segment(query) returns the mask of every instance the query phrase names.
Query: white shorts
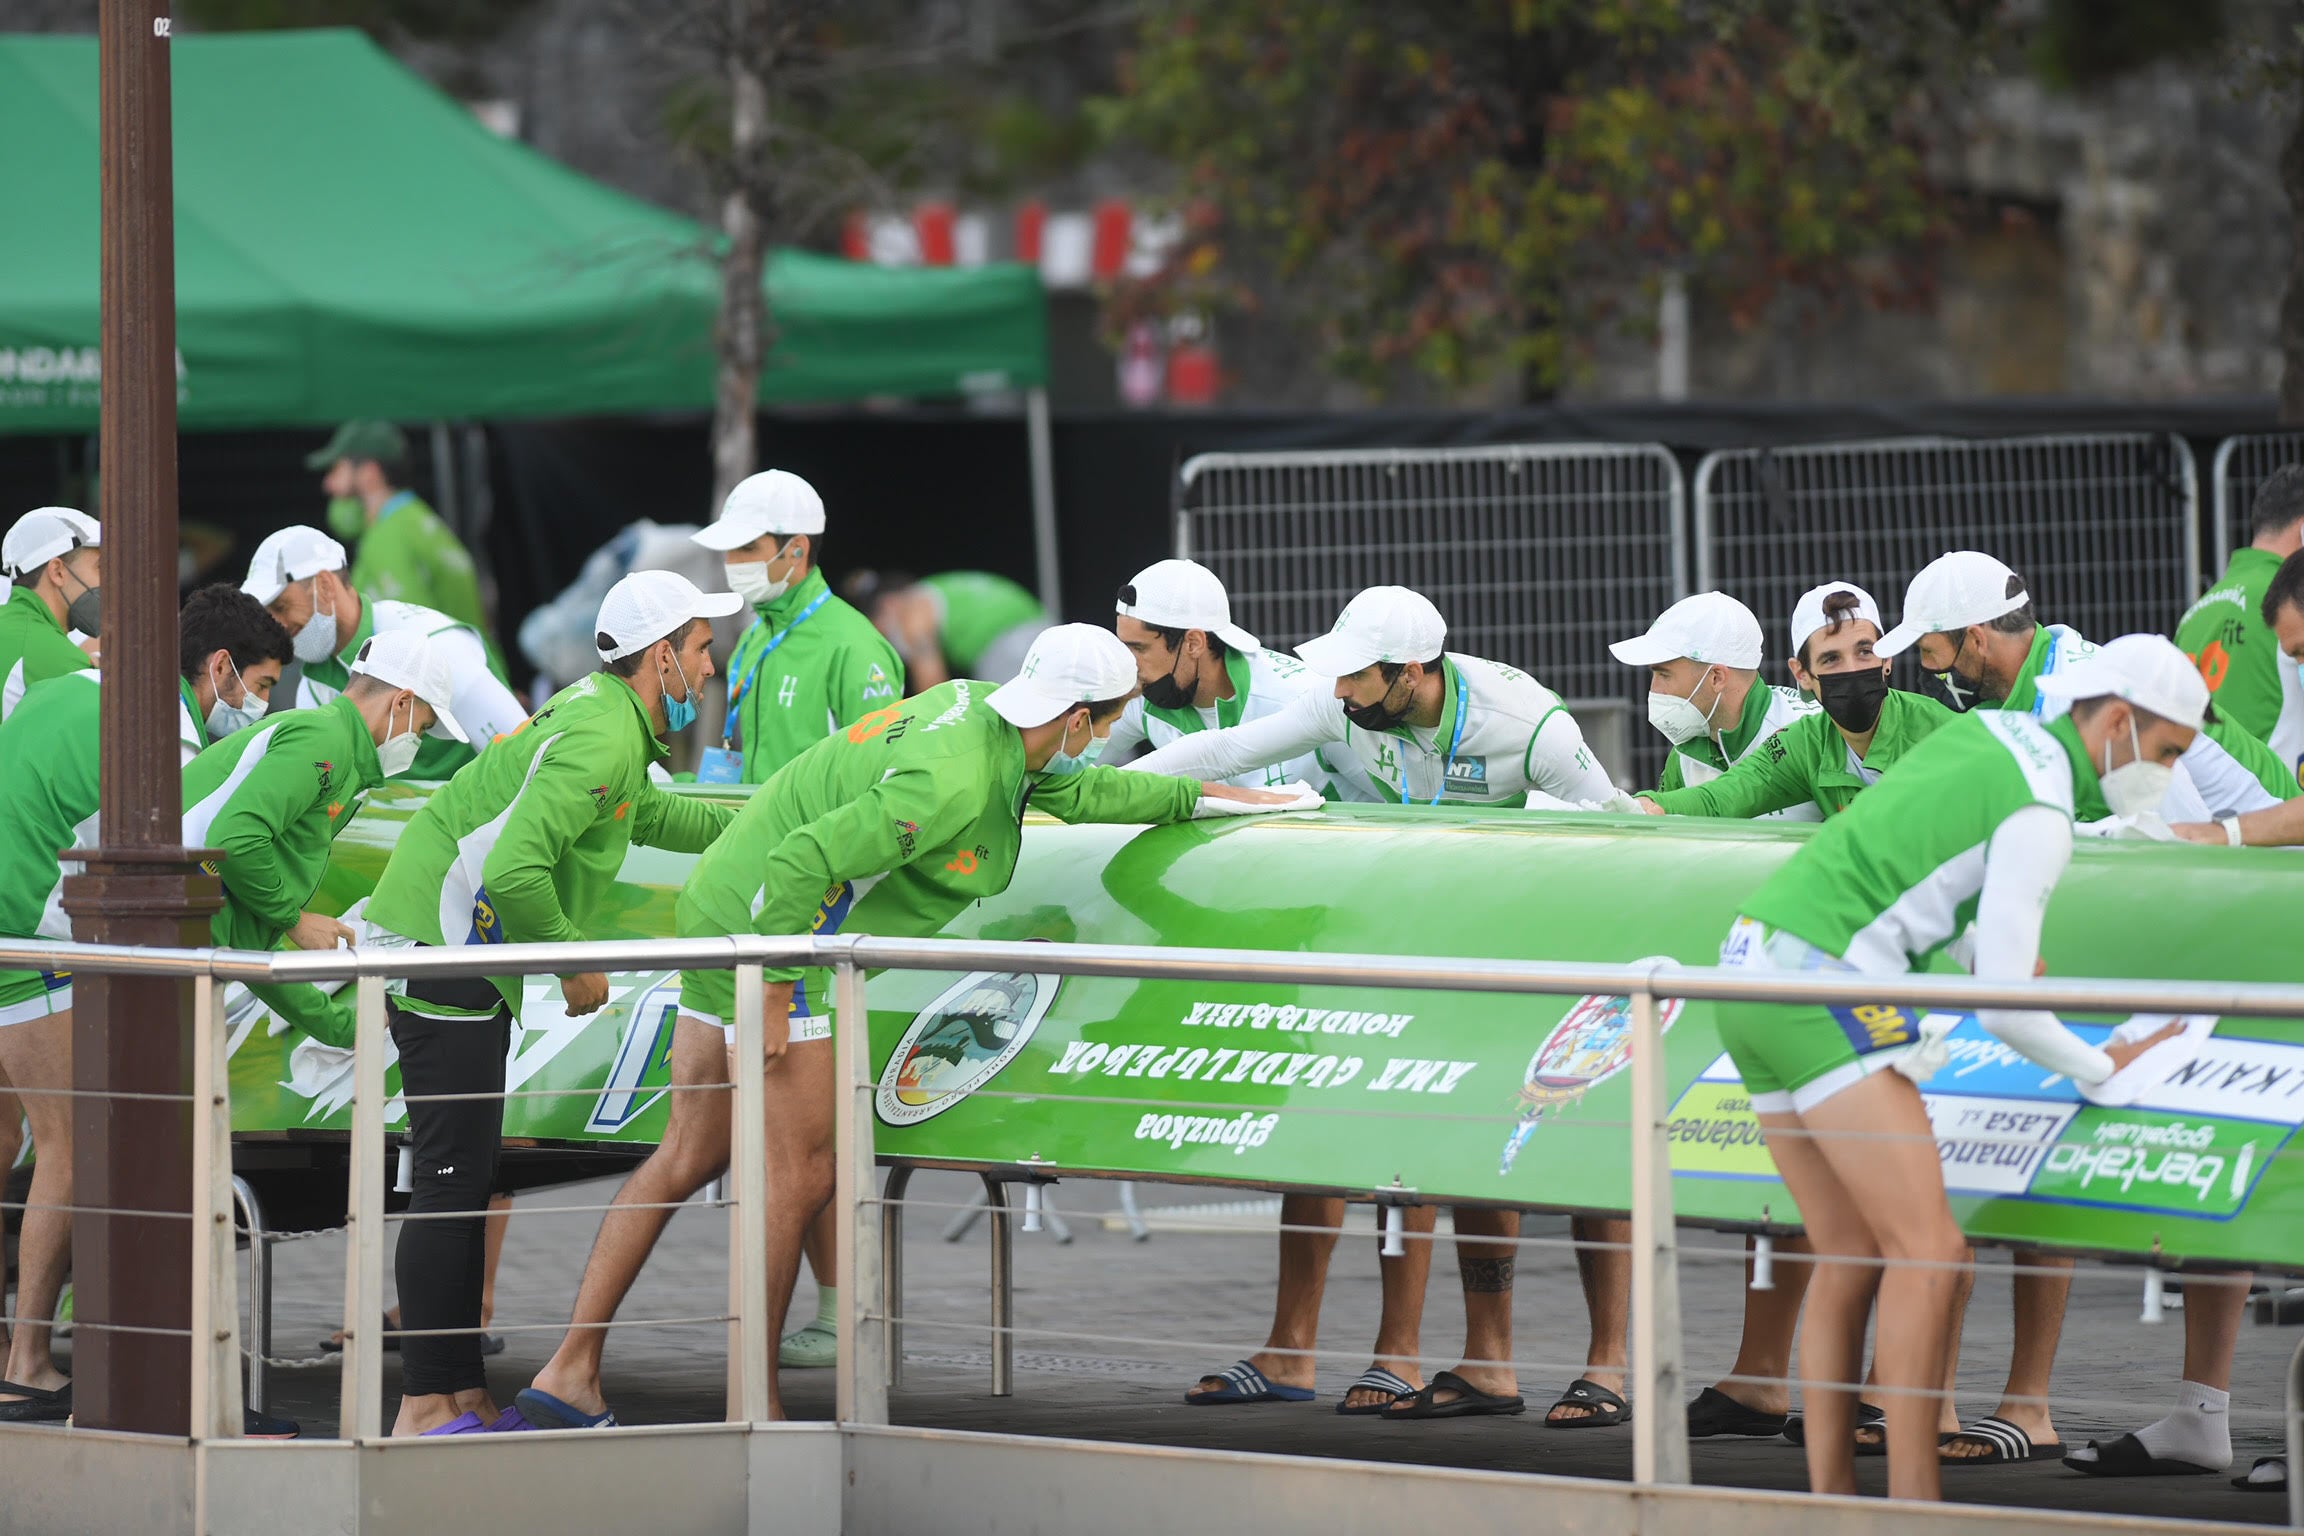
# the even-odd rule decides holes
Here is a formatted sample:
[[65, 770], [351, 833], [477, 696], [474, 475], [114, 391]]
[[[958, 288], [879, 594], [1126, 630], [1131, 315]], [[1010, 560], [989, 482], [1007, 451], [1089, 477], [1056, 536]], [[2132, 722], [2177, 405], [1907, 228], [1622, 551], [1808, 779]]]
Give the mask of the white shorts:
[[27, 1022], [70, 1010], [73, 1005], [73, 987], [68, 984], [60, 989], [44, 992], [40, 995], [16, 1004], [0, 1008], [0, 1027]]
[[[831, 1039], [833, 1020], [828, 1016], [806, 1015], [791, 1015], [789, 1041], [794, 1044]], [[734, 1042], [734, 1023], [683, 1008], [678, 1017], [697, 1022], [719, 1030], [730, 1045]]]

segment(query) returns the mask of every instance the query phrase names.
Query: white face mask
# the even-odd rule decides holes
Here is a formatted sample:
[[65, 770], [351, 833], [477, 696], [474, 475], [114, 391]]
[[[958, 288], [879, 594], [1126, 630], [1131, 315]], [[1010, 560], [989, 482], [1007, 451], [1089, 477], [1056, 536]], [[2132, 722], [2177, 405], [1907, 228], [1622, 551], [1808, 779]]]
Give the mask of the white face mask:
[[1651, 691], [1648, 697], [1648, 717], [1652, 726], [1676, 747], [1705, 735], [1710, 731], [1713, 714], [1717, 712], [1722, 696], [1716, 696], [1710, 709], [1699, 710], [1689, 699]]
[[386, 739], [378, 746], [379, 765], [384, 775], [388, 778], [404, 774], [412, 766], [422, 745], [422, 737], [413, 729], [415, 710], [412, 700], [409, 710], [409, 730], [395, 734], [391, 732], [392, 712], [388, 711]]
[[771, 581], [767, 574], [770, 564], [782, 555], [781, 549], [777, 555], [765, 561], [724, 562], [724, 571], [730, 590], [752, 606], [762, 606], [775, 601], [791, 588], [791, 580]]
[[2136, 726], [2131, 715], [2129, 731], [2134, 759], [2116, 768], [2110, 767], [2110, 742], [2105, 747], [2105, 770], [2100, 779], [2100, 786], [2107, 806], [2115, 816], [2128, 817], [2156, 810], [2161, 804], [2173, 781], [2175, 771], [2171, 765], [2144, 760]]
[[337, 617], [333, 609], [324, 612], [319, 608], [320, 597], [316, 578], [312, 578], [313, 611], [305, 624], [293, 637], [292, 647], [297, 660], [309, 664], [321, 662], [333, 657], [337, 651], [338, 628]]
[[[243, 696], [238, 704], [227, 702], [223, 697], [221, 687], [216, 687], [216, 699], [206, 718], [207, 731], [211, 741], [217, 741], [262, 719], [268, 711], [268, 701], [249, 690], [234, 666], [232, 679], [241, 685]], [[227, 655], [227, 667], [233, 665]]]

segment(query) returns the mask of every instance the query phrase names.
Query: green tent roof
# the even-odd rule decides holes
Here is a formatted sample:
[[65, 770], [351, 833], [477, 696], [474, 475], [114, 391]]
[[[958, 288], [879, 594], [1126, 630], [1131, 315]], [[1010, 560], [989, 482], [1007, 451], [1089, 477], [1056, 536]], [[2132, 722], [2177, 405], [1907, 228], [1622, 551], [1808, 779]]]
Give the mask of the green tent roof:
[[[605, 187], [487, 129], [355, 31], [177, 37], [173, 51], [180, 421], [186, 429], [325, 423], [362, 415], [410, 419], [599, 413], [709, 408], [718, 277], [705, 227]], [[80, 431], [96, 423], [99, 306], [97, 46], [91, 37], [0, 36], [0, 143], [0, 207], [11, 209], [7, 257], [0, 261], [0, 431]], [[787, 250], [772, 258], [767, 281], [778, 339], [761, 387], [769, 402], [929, 396], [1043, 385], [1047, 371], [1044, 303], [1035, 271], [1015, 264], [962, 271], [878, 269]]]

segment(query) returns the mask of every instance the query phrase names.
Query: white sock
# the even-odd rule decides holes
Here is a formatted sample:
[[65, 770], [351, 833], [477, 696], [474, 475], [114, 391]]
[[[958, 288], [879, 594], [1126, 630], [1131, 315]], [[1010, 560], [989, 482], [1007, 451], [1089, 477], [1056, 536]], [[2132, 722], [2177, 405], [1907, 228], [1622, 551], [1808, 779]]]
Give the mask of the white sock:
[[2167, 1417], [2137, 1432], [2137, 1438], [2154, 1457], [2183, 1461], [2215, 1470], [2225, 1470], [2233, 1461], [2229, 1430], [2229, 1393], [2187, 1380], [2180, 1383], [2176, 1408]]

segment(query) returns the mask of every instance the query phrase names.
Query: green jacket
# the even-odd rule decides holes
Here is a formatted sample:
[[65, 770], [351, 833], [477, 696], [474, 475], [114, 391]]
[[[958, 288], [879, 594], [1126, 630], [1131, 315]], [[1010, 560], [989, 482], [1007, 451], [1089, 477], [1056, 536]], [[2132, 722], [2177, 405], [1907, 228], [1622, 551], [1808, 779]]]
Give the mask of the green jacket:
[[[0, 935], [18, 939], [70, 940], [73, 934], [59, 901], [60, 850], [89, 845], [96, 834], [99, 797], [100, 674], [87, 668], [33, 685], [0, 728]], [[39, 971], [0, 970], [0, 1008], [30, 1002], [48, 985]]]
[[2175, 630], [2174, 641], [2199, 665], [2219, 714], [2262, 740], [2269, 740], [2283, 706], [2280, 668], [2287, 663], [2261, 613], [2264, 594], [2281, 563], [2279, 556], [2247, 546], [2235, 551], [2222, 578], [2186, 611]]
[[[359, 588], [361, 621], [336, 654], [319, 662], [303, 664], [299, 689], [299, 705], [312, 708], [342, 693], [350, 681], [350, 665], [377, 629], [379, 600], [393, 601], [383, 595]], [[427, 734], [422, 740], [415, 762], [399, 779], [421, 781], [445, 781], [477, 754], [486, 741], [469, 744]], [[452, 629], [474, 629], [472, 625], [421, 605], [412, 603], [401, 605], [428, 620], [416, 626], [428, 635]], [[509, 687], [502, 664], [481, 634], [491, 674]]]
[[[219, 947], [261, 950], [277, 948], [311, 902], [327, 869], [333, 840], [357, 812], [360, 797], [383, 778], [373, 737], [353, 704], [340, 698], [321, 708], [284, 711], [233, 734], [201, 752], [183, 773], [185, 846], [217, 850], [223, 857], [204, 866], [222, 879], [225, 903], [212, 920], [212, 938]], [[329, 1045], [349, 1046], [354, 1020], [348, 992], [331, 999], [311, 985], [263, 985], [250, 989], [284, 1018]]]
[[904, 695], [904, 669], [893, 647], [861, 612], [831, 592], [820, 570], [811, 569], [807, 577], [773, 602], [756, 609], [756, 618], [739, 640], [727, 668], [730, 703], [727, 732], [731, 745], [742, 745], [742, 782], [760, 784], [808, 747], [877, 708], [892, 704]]
[[[676, 932], [682, 936], [864, 932], [895, 936], [931, 935], [970, 903], [1004, 892], [1014, 874], [1021, 846], [1021, 817], [1027, 803], [1066, 822], [1166, 823], [1190, 818], [1200, 796], [1198, 782], [1097, 766], [1064, 774], [1028, 773], [1020, 733], [987, 706], [992, 684], [958, 679], [876, 712], [804, 751], [751, 797], [723, 837], [697, 862], [676, 904]], [[683, 1009], [732, 1021], [733, 975], [723, 971], [685, 973], [682, 983]], [[810, 986], [823, 998], [821, 974], [771, 968], [770, 981], [806, 980], [795, 993], [794, 1012], [808, 1013]]]
[[72, 641], [43, 599], [30, 588], [10, 586], [6, 603], [0, 606], [0, 721], [8, 717], [31, 684], [89, 668], [92, 664], [87, 653]]
[[1748, 692], [1739, 720], [1717, 741], [1708, 733], [1672, 747], [1659, 778], [1658, 791], [1673, 792], [1728, 771], [1760, 742], [1804, 715], [1821, 713], [1819, 706], [1796, 690], [1779, 685], [1755, 684]]
[[936, 593], [944, 609], [938, 641], [952, 677], [973, 676], [985, 652], [1005, 633], [1022, 625], [1049, 623], [1045, 610], [1031, 592], [1013, 580], [987, 572], [955, 571], [925, 577], [920, 584]]
[[[370, 900], [366, 917], [383, 930], [429, 945], [582, 941], [585, 923], [614, 883], [632, 843], [697, 853], [709, 846], [734, 814], [729, 805], [668, 793], [650, 781], [647, 769], [668, 755], [639, 697], [625, 681], [605, 671], [587, 675], [559, 692], [519, 730], [474, 759], [432, 796], [407, 825]], [[494, 979], [516, 1011], [522, 994], [518, 976]]]
[[473, 559], [440, 517], [413, 493], [402, 491], [386, 502], [359, 537], [348, 580], [355, 591], [432, 608], [485, 634], [487, 629]]
[[[2096, 648], [2067, 626], [2037, 625], [2032, 645], [2011, 686], [2008, 697], [1996, 704], [1981, 702], [1975, 708], [2025, 712], [2044, 719], [2060, 712], [2062, 706], [2040, 696], [2037, 685], [2042, 672], [2052, 670], [2062, 661], [2090, 653]], [[2295, 798], [2300, 791], [2297, 775], [2258, 737], [2219, 712], [2201, 731], [2277, 799]], [[2078, 817], [2085, 822], [2109, 813], [2091, 787], [2083, 786], [2078, 799]]]
[[[1849, 765], [1849, 745], [1828, 716], [1820, 711], [1797, 720], [1745, 755], [1721, 777], [1689, 788], [1659, 792], [1650, 797], [1668, 813], [1733, 818], [1754, 818], [1810, 801], [1828, 818], [1844, 810], [1871, 782]], [[1861, 765], [1876, 779], [1929, 734], [1958, 717], [1945, 706], [1918, 693], [1890, 690]]]

